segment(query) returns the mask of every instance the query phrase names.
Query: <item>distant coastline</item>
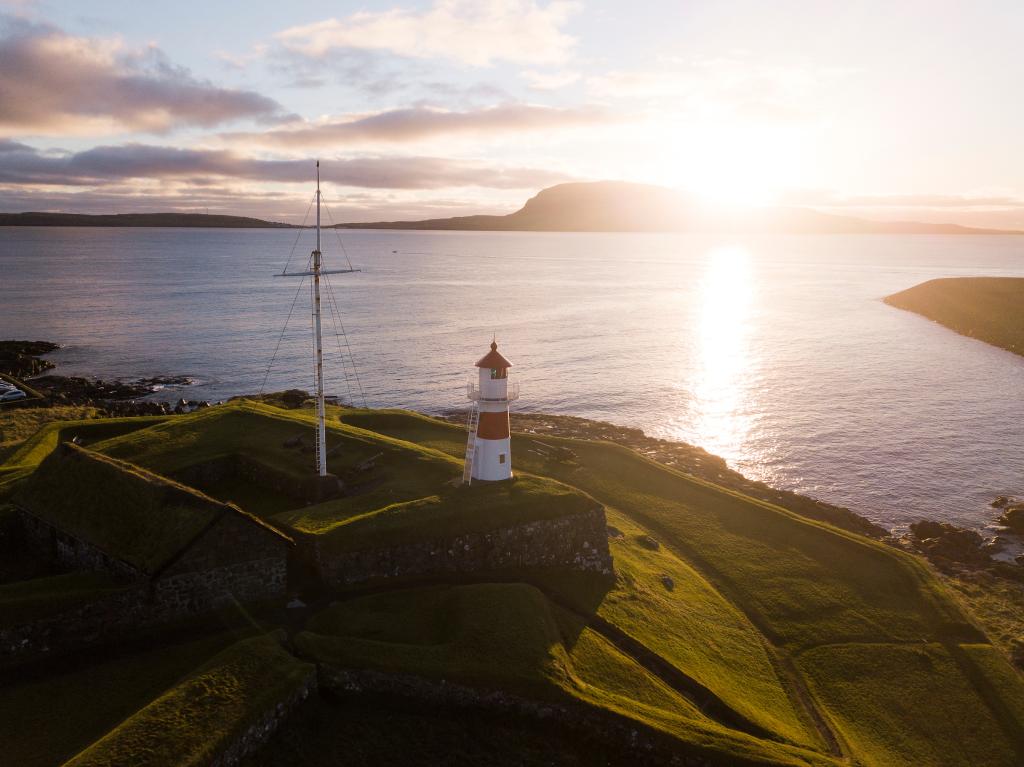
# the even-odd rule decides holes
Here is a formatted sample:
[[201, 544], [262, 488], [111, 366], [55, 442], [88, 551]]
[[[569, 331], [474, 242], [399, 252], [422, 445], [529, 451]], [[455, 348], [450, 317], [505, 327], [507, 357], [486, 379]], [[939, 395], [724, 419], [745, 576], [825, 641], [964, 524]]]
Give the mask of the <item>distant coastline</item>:
[[1021, 314], [1021, 308], [1024, 304], [1024, 278], [979, 277], [933, 279], [887, 297], [883, 300], [891, 306], [916, 313], [934, 321], [962, 335], [980, 340], [1024, 357], [1024, 319]]
[[[505, 215], [477, 215], [409, 221], [352, 222], [338, 224], [330, 228], [359, 229], [467, 231], [729, 233], [733, 234], [883, 234], [1022, 235], [1024, 231], [976, 228], [944, 223], [874, 221], [826, 213], [809, 208], [775, 207], [724, 210], [709, 208], [670, 188], [616, 181], [563, 183], [540, 191], [515, 212]], [[187, 213], [137, 213], [97, 215], [40, 212], [0, 213], [0, 226], [179, 227], [206, 228], [301, 228], [295, 225], [249, 217]]]
[[1024, 234], [1019, 231], [975, 228], [943, 223], [873, 221], [821, 212], [813, 209], [776, 206], [772, 207], [725, 210], [707, 207], [675, 190], [657, 186], [616, 181], [562, 183], [543, 190], [527, 201], [521, 209], [506, 215], [478, 215], [426, 220], [339, 224], [337, 228], [368, 229], [487, 231], [593, 232], [655, 232], [761, 234], [944, 234], [967, 235]]
[[120, 214], [99, 215], [36, 212], [19, 213], [0, 213], [0, 226], [65, 227], [160, 227], [183, 228], [298, 228], [291, 224], [272, 222], [250, 217], [185, 213]]

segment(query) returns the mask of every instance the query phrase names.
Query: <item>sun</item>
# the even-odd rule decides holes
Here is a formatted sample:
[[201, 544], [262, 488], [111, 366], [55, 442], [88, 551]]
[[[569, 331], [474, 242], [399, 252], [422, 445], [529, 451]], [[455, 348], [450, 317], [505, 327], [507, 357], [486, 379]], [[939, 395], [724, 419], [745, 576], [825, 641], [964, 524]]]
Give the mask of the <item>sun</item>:
[[800, 176], [805, 163], [798, 140], [791, 131], [784, 131], [772, 126], [724, 123], [711, 126], [673, 126], [665, 131], [665, 137], [660, 143], [664, 149], [663, 162], [658, 171], [660, 184], [686, 190], [708, 204], [718, 206], [760, 206], [775, 203], [785, 189], [800, 185]]

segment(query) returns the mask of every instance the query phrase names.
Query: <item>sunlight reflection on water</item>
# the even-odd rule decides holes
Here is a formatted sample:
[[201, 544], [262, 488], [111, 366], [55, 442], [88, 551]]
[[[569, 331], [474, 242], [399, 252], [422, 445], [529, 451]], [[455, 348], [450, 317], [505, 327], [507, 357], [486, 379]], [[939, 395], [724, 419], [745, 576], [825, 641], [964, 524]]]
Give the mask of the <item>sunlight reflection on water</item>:
[[694, 441], [733, 464], [747, 455], [746, 443], [752, 424], [749, 404], [754, 360], [749, 351], [751, 311], [753, 292], [751, 258], [748, 251], [739, 247], [721, 247], [709, 251], [694, 303], [696, 355], [686, 385], [690, 393], [689, 418]]

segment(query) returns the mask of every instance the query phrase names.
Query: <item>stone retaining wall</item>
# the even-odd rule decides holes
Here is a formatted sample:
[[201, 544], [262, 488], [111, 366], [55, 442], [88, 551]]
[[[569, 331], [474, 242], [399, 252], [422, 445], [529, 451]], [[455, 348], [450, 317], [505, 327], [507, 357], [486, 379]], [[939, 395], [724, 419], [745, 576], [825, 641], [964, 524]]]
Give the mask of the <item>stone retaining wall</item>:
[[[337, 669], [325, 664], [318, 664], [320, 687], [339, 695], [375, 694], [414, 700], [430, 708], [443, 707], [489, 711], [510, 716], [524, 717], [551, 723], [607, 745], [611, 750], [618, 751], [635, 767], [710, 767], [717, 763], [707, 756], [686, 752], [685, 744], [641, 722], [581, 703], [566, 702], [554, 703], [529, 700], [503, 692], [483, 690], [441, 680], [432, 680], [405, 674], [392, 674], [369, 670]], [[731, 765], [743, 763], [730, 761]]]
[[562, 566], [609, 575], [614, 571], [607, 542], [606, 519], [603, 506], [585, 513], [521, 524], [482, 533], [469, 533], [448, 538], [429, 540], [388, 548], [332, 553], [314, 536], [307, 536], [297, 541], [299, 556], [305, 558], [328, 586], [337, 587], [378, 579], [452, 573], [493, 572], [510, 569]]

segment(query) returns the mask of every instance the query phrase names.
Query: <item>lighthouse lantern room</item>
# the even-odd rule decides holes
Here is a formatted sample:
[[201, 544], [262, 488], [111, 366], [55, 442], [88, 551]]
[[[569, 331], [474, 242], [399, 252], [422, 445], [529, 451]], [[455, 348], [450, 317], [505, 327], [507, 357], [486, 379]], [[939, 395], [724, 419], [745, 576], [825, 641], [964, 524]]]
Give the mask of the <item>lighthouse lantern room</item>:
[[478, 381], [468, 383], [467, 394], [472, 403], [469, 424], [469, 433], [463, 479], [464, 483], [469, 484], [474, 480], [497, 481], [512, 478], [509, 420], [509, 402], [519, 398], [518, 384], [509, 388], [508, 371], [512, 364], [498, 352], [496, 341], [492, 341], [489, 352], [474, 365], [478, 368]]

